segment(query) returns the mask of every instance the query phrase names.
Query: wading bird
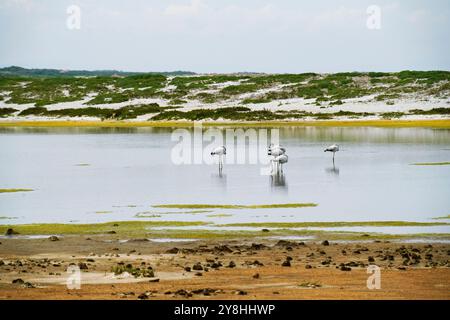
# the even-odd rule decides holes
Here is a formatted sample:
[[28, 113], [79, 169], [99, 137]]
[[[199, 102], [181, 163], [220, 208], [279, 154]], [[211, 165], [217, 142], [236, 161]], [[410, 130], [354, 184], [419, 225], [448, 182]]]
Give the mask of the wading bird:
[[225, 146], [219, 146], [221, 147], [216, 147], [211, 153], [212, 156], [216, 156], [215, 155], [219, 156], [219, 172], [221, 172], [223, 167], [223, 156], [226, 155], [226, 150]]
[[274, 157], [270, 160], [271, 162], [271, 172], [272, 174], [277, 173], [281, 170], [282, 173], [282, 165], [288, 161], [288, 157], [286, 154], [286, 150], [285, 148], [278, 145], [270, 144], [268, 148], [268, 155]]
[[288, 161], [288, 157], [286, 154], [282, 154], [278, 156], [271, 160], [276, 169], [276, 172], [282, 171], [280, 172], [283, 173], [283, 164], [287, 163]]
[[324, 152], [332, 152], [333, 154], [333, 162], [334, 164], [335, 153], [339, 151], [339, 145], [334, 144], [330, 146], [325, 149]]
[[282, 147], [279, 145], [270, 144], [270, 146], [268, 148], [268, 155], [270, 155], [276, 157], [286, 153], [286, 149], [283, 147]]

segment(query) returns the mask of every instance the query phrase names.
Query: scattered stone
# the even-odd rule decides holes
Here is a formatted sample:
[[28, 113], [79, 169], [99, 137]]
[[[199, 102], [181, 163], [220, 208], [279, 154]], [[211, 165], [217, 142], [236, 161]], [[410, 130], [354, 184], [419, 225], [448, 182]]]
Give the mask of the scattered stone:
[[368, 258], [368, 262], [375, 262], [375, 261], [374, 257], [370, 256]]
[[200, 262], [199, 262], [195, 264], [194, 264], [192, 268], [194, 270], [198, 270], [196, 271], [200, 270], [203, 270], [203, 268]]
[[306, 265], [305, 266], [306, 269], [311, 269], [312, 267], [312, 266], [308, 264]]
[[230, 261], [228, 265], [228, 268], [232, 268], [236, 267], [236, 265], [234, 261]]
[[196, 275], [194, 276], [202, 276], [204, 275], [200, 272], [198, 272], [194, 274]]
[[174, 247], [175, 248], [168, 249], [166, 252], [166, 253], [171, 254], [177, 254], [180, 250], [178, 248]]
[[80, 269], [81, 270], [87, 270], [88, 268], [87, 264], [82, 262], [80, 262], [79, 261], [78, 266]]
[[16, 235], [20, 233], [16, 231], [11, 228], [8, 228], [5, 234], [7, 236]]
[[341, 265], [340, 268], [341, 271], [351, 271], [352, 270], [351, 267], [345, 266], [346, 265]]
[[111, 231], [107, 231], [106, 234], [116, 234], [116, 231], [112, 230]]
[[247, 295], [247, 292], [242, 290], [236, 290], [234, 293], [237, 295]]
[[259, 279], [260, 278], [260, 274], [258, 273], [257, 273], [253, 275], [254, 280], [255, 279]]
[[53, 235], [54, 236], [50, 236], [48, 239], [51, 241], [59, 241], [59, 238], [58, 237]]
[[219, 246], [214, 247], [214, 251], [222, 252], [227, 253], [231, 253], [234, 251], [227, 246], [225, 245], [221, 245]]
[[328, 240], [324, 240], [322, 243], [323, 246], [329, 246], [329, 241]]
[[149, 296], [147, 294], [143, 293], [139, 295], [138, 298], [140, 300], [145, 300], [149, 298]]
[[12, 280], [12, 284], [24, 284], [24, 281], [20, 278]]
[[281, 265], [284, 267], [290, 267], [291, 265], [290, 261], [289, 260], [285, 260]]
[[268, 229], [262, 229], [262, 232], [270, 232], [270, 230]]
[[27, 288], [35, 288], [35, 287], [32, 283], [28, 282], [24, 282], [22, 285], [22, 287]]
[[187, 272], [190, 272], [191, 271], [191, 267], [188, 266], [183, 269]]
[[158, 282], [161, 280], [158, 278], [154, 278], [156, 279], [150, 279], [149, 282], [152, 283]]

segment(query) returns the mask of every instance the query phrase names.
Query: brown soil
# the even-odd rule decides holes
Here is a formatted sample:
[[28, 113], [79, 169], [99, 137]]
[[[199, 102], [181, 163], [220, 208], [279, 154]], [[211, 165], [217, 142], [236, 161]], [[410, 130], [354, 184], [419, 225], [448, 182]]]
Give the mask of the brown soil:
[[[450, 244], [409, 244], [389, 242], [331, 243], [327, 245], [315, 242], [282, 242], [264, 240], [253, 244], [247, 240], [223, 241], [199, 241], [191, 243], [156, 243], [148, 241], [138, 241], [120, 242], [106, 236], [68, 236], [56, 241], [45, 239], [1, 239], [0, 250], [0, 299], [136, 299], [140, 298], [155, 299], [450, 299]], [[155, 278], [136, 278], [132, 276], [114, 277], [110, 269], [122, 262], [144, 270], [150, 266], [155, 270]], [[67, 268], [72, 263], [86, 263], [87, 269], [81, 270], [81, 289], [71, 290], [66, 288]], [[368, 276], [367, 269], [368, 264], [380, 266], [381, 272], [381, 289], [367, 289]], [[198, 262], [204, 270], [191, 270]], [[289, 266], [281, 266], [288, 258], [292, 258]], [[25, 283], [11, 283], [16, 279], [22, 279]], [[345, 264], [350, 270], [344, 272], [341, 264]], [[185, 267], [190, 267], [191, 271], [186, 271]]]

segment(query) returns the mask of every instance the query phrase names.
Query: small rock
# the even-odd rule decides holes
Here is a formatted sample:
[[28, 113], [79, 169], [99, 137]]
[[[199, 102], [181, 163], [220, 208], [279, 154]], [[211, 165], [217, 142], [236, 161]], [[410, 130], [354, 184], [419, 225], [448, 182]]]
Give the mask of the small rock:
[[16, 235], [20, 233], [16, 231], [11, 228], [8, 228], [5, 234], [5, 235], [9, 236], [12, 235]]
[[236, 293], [234, 294], [239, 295], [247, 295], [247, 292], [242, 290], [238, 290], [234, 292]]
[[375, 261], [374, 257], [370, 256], [368, 258], [368, 262], [374, 262]]
[[253, 275], [254, 280], [255, 279], [259, 279], [260, 278], [260, 274], [258, 273], [257, 273]]
[[232, 268], [236, 267], [236, 265], [234, 261], [230, 261], [228, 267], [228, 268]]
[[187, 272], [190, 272], [191, 271], [191, 267], [188, 266], [183, 269]]
[[196, 275], [194, 276], [202, 276], [204, 275], [200, 272], [198, 272], [194, 274]]
[[81, 270], [87, 270], [88, 268], [87, 264], [82, 262], [80, 262], [79, 261], [78, 266], [80, 269]]
[[324, 240], [322, 243], [323, 246], [329, 246], [329, 244], [328, 240]]
[[179, 249], [175, 247], [174, 248], [168, 249], [166, 252], [166, 253], [171, 254], [177, 254], [179, 251]]
[[342, 271], [351, 271], [352, 270], [351, 267], [350, 267], [343, 265], [340, 267], [341, 272]]
[[305, 266], [306, 269], [311, 269], [312, 267], [312, 266], [308, 264], [306, 265]]
[[24, 284], [24, 281], [20, 278], [12, 280], [12, 283], [15, 284]]
[[195, 265], [193, 265], [192, 269], [195, 270], [203, 270], [203, 268], [200, 262], [196, 263]]
[[53, 235], [54, 236], [50, 236], [48, 239], [51, 241], [59, 241], [59, 238], [58, 237]]
[[282, 264], [283, 267], [290, 267], [291, 265], [291, 264], [289, 260], [285, 260]]
[[161, 280], [158, 278], [154, 278], [156, 279], [150, 279], [149, 282], [153, 283], [158, 282]]
[[262, 232], [270, 232], [270, 230], [268, 229], [262, 229]]
[[116, 234], [116, 231], [112, 230], [111, 231], [107, 231], [106, 234]]
[[138, 299], [143, 300], [145, 300], [149, 298], [147, 294], [143, 293], [139, 295], [138, 298]]

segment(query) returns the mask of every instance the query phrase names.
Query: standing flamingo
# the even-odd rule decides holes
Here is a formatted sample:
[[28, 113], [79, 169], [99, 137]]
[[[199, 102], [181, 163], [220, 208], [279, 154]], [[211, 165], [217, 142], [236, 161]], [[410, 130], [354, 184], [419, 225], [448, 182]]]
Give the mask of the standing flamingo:
[[219, 156], [219, 172], [221, 172], [223, 167], [223, 156], [226, 155], [226, 150], [225, 146], [219, 146], [221, 147], [216, 147], [211, 153], [212, 156], [216, 156], [215, 155]]
[[334, 144], [330, 146], [325, 149], [324, 152], [332, 152], [333, 154], [333, 163], [334, 165], [335, 153], [339, 151], [339, 145], [335, 144]]
[[272, 169], [272, 173], [274, 173], [275, 166], [277, 174], [280, 169], [282, 173], [282, 166], [283, 164], [288, 162], [288, 157], [286, 154], [286, 150], [285, 148], [278, 145], [271, 144], [268, 149], [268, 155], [273, 156], [273, 159], [269, 160], [271, 161]]
[[277, 156], [273, 159], [271, 161], [275, 164], [277, 171], [281, 171], [282, 174], [283, 172], [283, 164], [287, 163], [288, 161], [288, 157], [286, 154], [282, 154], [282, 155]]

